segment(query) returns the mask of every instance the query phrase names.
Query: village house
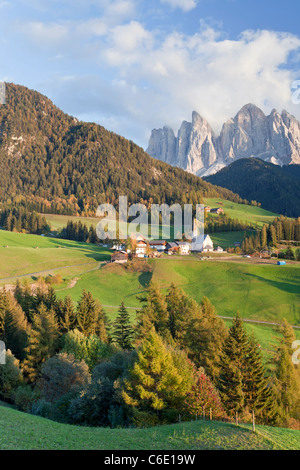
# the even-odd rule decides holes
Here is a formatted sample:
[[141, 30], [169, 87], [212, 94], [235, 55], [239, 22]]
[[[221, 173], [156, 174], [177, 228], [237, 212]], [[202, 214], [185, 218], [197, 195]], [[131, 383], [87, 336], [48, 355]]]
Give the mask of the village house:
[[150, 246], [151, 249], [155, 249], [159, 252], [163, 252], [165, 251], [167, 242], [164, 240], [153, 240], [149, 242]]
[[222, 208], [212, 208], [210, 211], [210, 213], [215, 214], [219, 214], [217, 215], [224, 214], [224, 209]]
[[186, 242], [177, 242], [179, 249], [180, 255], [189, 255], [191, 251], [191, 247], [190, 243]]
[[127, 263], [128, 259], [128, 255], [126, 252], [122, 251], [121, 252], [117, 252], [111, 255], [111, 263], [117, 263], [122, 264]]
[[146, 240], [139, 239], [141, 240], [137, 241], [136, 246], [135, 253], [136, 257], [141, 258], [142, 258], [146, 257], [147, 253], [147, 244]]
[[210, 213], [211, 209], [211, 207], [207, 206], [206, 207], [205, 205], [204, 210], [206, 213]]
[[215, 252], [222, 253], [224, 252], [223, 248], [219, 246], [215, 249]]
[[175, 242], [168, 242], [166, 245], [166, 250], [169, 255], [174, 254], [178, 252], [180, 248], [178, 244]]

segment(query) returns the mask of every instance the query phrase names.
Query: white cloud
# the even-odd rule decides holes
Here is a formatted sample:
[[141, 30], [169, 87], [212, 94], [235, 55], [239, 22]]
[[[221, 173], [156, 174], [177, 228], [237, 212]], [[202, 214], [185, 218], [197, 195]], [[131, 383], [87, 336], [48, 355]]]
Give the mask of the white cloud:
[[162, 3], [166, 3], [170, 5], [173, 8], [179, 8], [186, 12], [190, 11], [196, 7], [197, 5], [197, 0], [161, 0]]
[[[77, 79], [59, 81], [58, 71], [44, 83], [43, 92], [50, 95], [66, 111], [93, 119], [98, 114], [101, 124], [146, 146], [152, 128], [167, 124], [177, 129], [183, 119], [190, 119], [192, 111], [196, 110], [206, 118], [217, 132], [224, 121], [233, 116], [246, 103], [253, 102], [268, 113], [272, 108], [287, 109], [300, 119], [300, 107], [292, 103], [291, 83], [300, 77], [300, 68], [298, 75], [288, 65], [290, 54], [300, 52], [300, 39], [292, 34], [269, 31], [246, 31], [233, 41], [223, 37], [219, 31], [202, 23], [198, 33], [191, 35], [174, 32], [165, 35], [162, 31], [149, 30], [142, 22], [126, 18], [134, 6], [133, 1], [119, 0], [103, 2], [103, 14], [96, 18], [74, 21], [50, 23], [32, 22], [23, 26], [26, 36], [45, 54], [45, 45], [49, 51], [49, 57], [66, 57], [71, 71], [65, 70], [60, 75], [77, 75]], [[121, 17], [115, 17], [110, 8], [121, 7]], [[66, 61], [61, 61], [61, 67], [66, 66]], [[183, 0], [180, 5], [188, 5]]]

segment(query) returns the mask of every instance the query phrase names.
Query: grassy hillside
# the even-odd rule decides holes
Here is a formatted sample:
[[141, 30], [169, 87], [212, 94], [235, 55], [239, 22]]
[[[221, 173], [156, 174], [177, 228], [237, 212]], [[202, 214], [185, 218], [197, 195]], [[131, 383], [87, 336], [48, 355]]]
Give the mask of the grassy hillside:
[[209, 206], [212, 208], [221, 207], [229, 217], [253, 224], [257, 224], [258, 227], [261, 227], [265, 224], [271, 223], [278, 214], [265, 210], [259, 207], [244, 204], [240, 204], [226, 200], [218, 198], [204, 198], [205, 205]]
[[205, 180], [233, 191], [249, 201], [255, 200], [261, 203], [264, 208], [291, 217], [298, 217], [300, 204], [300, 170], [299, 165], [280, 166], [269, 163], [257, 158], [243, 158], [234, 162], [217, 173], [204, 178]]
[[244, 426], [238, 427], [227, 423], [207, 422], [202, 421], [144, 429], [120, 429], [88, 428], [65, 425], [22, 413], [9, 408], [0, 406], [0, 450], [48, 450], [178, 450], [227, 449], [242, 450], [257, 449], [261, 450], [300, 449], [300, 431], [295, 431], [284, 429], [258, 426], [255, 434], [248, 428]]
[[[83, 288], [88, 289], [106, 305], [118, 305], [123, 298], [128, 307], [135, 307], [139, 305], [136, 296], [140, 294], [151, 279], [156, 282], [165, 290], [173, 282], [184, 289], [186, 293], [199, 302], [204, 295], [208, 297], [216, 307], [219, 315], [234, 316], [238, 309], [244, 318], [272, 321], [278, 321], [285, 317], [293, 324], [300, 324], [300, 299], [299, 284], [300, 268], [299, 264], [288, 265], [282, 269], [274, 265], [257, 265], [241, 261], [237, 262], [228, 260], [220, 261], [200, 261], [191, 258], [185, 259], [175, 257], [150, 261], [153, 273], [144, 273], [128, 272], [124, 267], [115, 265], [82, 275], [73, 289], [69, 289], [68, 292], [74, 300], [78, 300]], [[64, 295], [67, 291], [60, 291], [58, 295]]]
[[[0, 231], [0, 285], [12, 284], [16, 281], [14, 277], [26, 275], [31, 282], [41, 275], [60, 273], [64, 280], [62, 284], [54, 286], [60, 299], [69, 294], [76, 302], [80, 297], [83, 289], [89, 290], [105, 307], [111, 319], [115, 317], [118, 307], [123, 299], [133, 319], [135, 319], [135, 310], [140, 304], [137, 298], [145, 289], [151, 279], [158, 283], [165, 293], [171, 281], [183, 288], [185, 292], [199, 302], [206, 295], [215, 306], [219, 315], [233, 317], [238, 309], [244, 319], [279, 322], [285, 317], [291, 324], [300, 325], [300, 293], [299, 289], [300, 263], [290, 263], [284, 267], [279, 267], [275, 264], [256, 264], [242, 258], [200, 261], [195, 257], [166, 257], [160, 260], [150, 260], [151, 272], [132, 272], [119, 265], [104, 265], [104, 261], [110, 258], [110, 251], [93, 245], [36, 236]], [[274, 336], [273, 327], [248, 323], [247, 328], [257, 337], [263, 348], [273, 350]], [[296, 331], [300, 338], [300, 330]]]
[[0, 230], [0, 285], [6, 282], [7, 278], [40, 272], [44, 275], [51, 270], [59, 268], [65, 268], [59, 272], [64, 276], [72, 276], [80, 272], [84, 272], [100, 264], [99, 262], [110, 259], [109, 250], [101, 248], [88, 244], [61, 240], [32, 235], [7, 232]]

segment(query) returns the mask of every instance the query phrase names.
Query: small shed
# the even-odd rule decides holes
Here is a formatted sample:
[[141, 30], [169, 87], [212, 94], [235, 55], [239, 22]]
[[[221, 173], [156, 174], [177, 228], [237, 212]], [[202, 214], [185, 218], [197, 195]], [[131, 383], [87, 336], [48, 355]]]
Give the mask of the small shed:
[[285, 266], [286, 264], [286, 262], [284, 261], [278, 261], [277, 264], [279, 266]]

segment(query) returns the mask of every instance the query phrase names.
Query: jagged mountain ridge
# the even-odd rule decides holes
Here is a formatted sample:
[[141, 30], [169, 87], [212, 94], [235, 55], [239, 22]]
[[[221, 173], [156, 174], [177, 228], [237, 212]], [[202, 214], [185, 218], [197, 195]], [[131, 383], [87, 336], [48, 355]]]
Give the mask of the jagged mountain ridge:
[[220, 135], [216, 136], [209, 123], [194, 110], [191, 123], [184, 121], [181, 126], [176, 137], [174, 131], [166, 126], [162, 129], [154, 129], [151, 134], [148, 147], [146, 151], [153, 157], [183, 169], [198, 176], [207, 176], [215, 173], [236, 160], [243, 158], [256, 157], [268, 162], [280, 165], [300, 164], [300, 122], [285, 110], [280, 115], [277, 110], [273, 109], [270, 115], [265, 115], [261, 109], [252, 104], [247, 104], [235, 116], [223, 124]]

